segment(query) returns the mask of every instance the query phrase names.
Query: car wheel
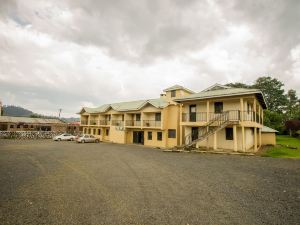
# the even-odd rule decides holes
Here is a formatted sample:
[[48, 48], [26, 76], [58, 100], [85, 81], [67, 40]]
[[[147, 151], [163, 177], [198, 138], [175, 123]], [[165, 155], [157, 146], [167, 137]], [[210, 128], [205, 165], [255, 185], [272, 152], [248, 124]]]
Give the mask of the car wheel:
[[71, 138], [70, 141], [73, 141], [75, 139]]
[[58, 141], [62, 141], [61, 140], [59, 137]]
[[95, 143], [99, 143], [99, 140], [97, 139], [96, 138]]
[[81, 143], [85, 143], [84, 139], [83, 141], [82, 139]]

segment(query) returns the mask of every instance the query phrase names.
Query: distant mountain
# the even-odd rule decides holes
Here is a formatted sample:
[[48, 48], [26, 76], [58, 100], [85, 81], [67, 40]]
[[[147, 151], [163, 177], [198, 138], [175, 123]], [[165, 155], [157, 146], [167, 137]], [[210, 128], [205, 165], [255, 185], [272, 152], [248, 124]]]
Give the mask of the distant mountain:
[[[6, 116], [26, 117], [37, 118], [42, 118], [55, 119], [59, 119], [58, 117], [52, 116], [43, 115], [35, 113], [31, 111], [19, 106], [9, 105], [4, 105], [3, 108], [3, 115]], [[70, 117], [72, 118], [60, 118], [63, 121], [67, 123], [74, 122], [78, 122], [81, 120], [78, 118]]]
[[3, 108], [3, 115], [6, 116], [19, 116], [19, 117], [21, 116], [28, 117], [34, 114], [33, 112], [24, 108], [18, 106], [10, 105], [4, 105]]

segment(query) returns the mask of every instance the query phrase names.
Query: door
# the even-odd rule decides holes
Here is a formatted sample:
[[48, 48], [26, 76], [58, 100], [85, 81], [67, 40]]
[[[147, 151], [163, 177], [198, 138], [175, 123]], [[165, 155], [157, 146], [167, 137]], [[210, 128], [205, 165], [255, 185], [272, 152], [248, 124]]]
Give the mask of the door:
[[192, 127], [192, 141], [196, 140], [197, 139], [198, 139], [199, 132], [199, 128], [197, 127]]
[[189, 108], [189, 121], [192, 122], [196, 122], [196, 105], [190, 105]]
[[133, 131], [133, 143], [138, 144], [144, 144], [144, 132], [142, 131]]

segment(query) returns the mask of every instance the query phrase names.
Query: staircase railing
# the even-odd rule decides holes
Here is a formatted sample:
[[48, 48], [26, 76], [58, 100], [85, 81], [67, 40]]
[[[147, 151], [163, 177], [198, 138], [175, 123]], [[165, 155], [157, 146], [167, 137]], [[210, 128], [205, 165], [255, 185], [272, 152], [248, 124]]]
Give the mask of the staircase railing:
[[185, 136], [185, 144], [181, 147], [185, 148], [186, 147], [190, 147], [200, 141], [205, 139], [219, 130], [222, 129], [228, 125], [230, 121], [229, 118], [229, 111], [224, 111], [226, 112], [221, 113], [215, 117], [210, 121], [205, 124], [206, 125], [197, 130], [197, 134], [192, 132]]

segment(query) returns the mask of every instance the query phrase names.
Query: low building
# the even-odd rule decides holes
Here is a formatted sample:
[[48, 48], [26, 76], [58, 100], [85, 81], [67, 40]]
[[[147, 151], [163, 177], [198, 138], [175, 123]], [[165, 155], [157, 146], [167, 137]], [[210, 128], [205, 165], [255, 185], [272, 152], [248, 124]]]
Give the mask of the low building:
[[58, 119], [52, 119], [36, 118], [22, 117], [0, 116], [0, 131], [47, 131], [62, 132], [66, 132], [67, 124]]
[[262, 145], [276, 145], [276, 134], [278, 131], [266, 126], [263, 126], [262, 129]]

